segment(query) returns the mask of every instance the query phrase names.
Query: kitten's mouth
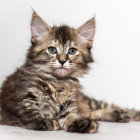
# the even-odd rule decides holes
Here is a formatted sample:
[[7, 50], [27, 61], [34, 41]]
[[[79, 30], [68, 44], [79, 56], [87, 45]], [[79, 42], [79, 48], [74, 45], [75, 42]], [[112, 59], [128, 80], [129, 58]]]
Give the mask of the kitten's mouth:
[[56, 68], [56, 70], [64, 72], [65, 71], [67, 71], [67, 69], [63, 67], [59, 67], [61, 68]]
[[63, 67], [64, 66], [57, 68], [55, 68], [55, 72], [58, 74], [56, 75], [63, 76], [67, 75], [68, 71], [68, 69]]
[[56, 67], [55, 70], [67, 70], [69, 69], [63, 66], [60, 67]]

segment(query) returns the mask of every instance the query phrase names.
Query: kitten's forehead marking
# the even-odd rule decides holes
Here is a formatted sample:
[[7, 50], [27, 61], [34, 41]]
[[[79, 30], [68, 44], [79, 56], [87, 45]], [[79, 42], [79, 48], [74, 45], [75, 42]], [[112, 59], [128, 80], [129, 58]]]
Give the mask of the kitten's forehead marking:
[[76, 34], [73, 28], [68, 27], [70, 26], [63, 25], [58, 27], [56, 26], [55, 26], [52, 28], [53, 32], [53, 34], [54, 38], [59, 40], [59, 42], [63, 45], [65, 45], [67, 41], [71, 41], [75, 38]]

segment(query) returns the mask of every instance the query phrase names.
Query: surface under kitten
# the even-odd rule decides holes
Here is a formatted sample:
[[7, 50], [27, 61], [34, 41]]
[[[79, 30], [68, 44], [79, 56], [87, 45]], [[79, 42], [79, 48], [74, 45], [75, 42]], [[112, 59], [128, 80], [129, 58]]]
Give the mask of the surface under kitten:
[[130, 120], [140, 120], [140, 113], [134, 110], [120, 109], [119, 107], [112, 105], [108, 105], [107, 103], [90, 98], [84, 95], [81, 91], [82, 88], [77, 78], [80, 77], [87, 72], [89, 68], [88, 64], [93, 61], [91, 53], [92, 44], [95, 31], [95, 23], [94, 18], [88, 21], [80, 27], [78, 29], [74, 29], [67, 26], [53, 27], [49, 27], [35, 12], [32, 16], [31, 26], [32, 40], [32, 45], [29, 50], [26, 58], [26, 62], [19, 68], [17, 70], [13, 75], [9, 76], [2, 86], [0, 95], [1, 117], [1, 123], [8, 125], [20, 126], [28, 129], [41, 130], [58, 130], [62, 129], [66, 131], [72, 132], [87, 133], [93, 133], [97, 132], [98, 127], [97, 120], [117, 122], [127, 122]]

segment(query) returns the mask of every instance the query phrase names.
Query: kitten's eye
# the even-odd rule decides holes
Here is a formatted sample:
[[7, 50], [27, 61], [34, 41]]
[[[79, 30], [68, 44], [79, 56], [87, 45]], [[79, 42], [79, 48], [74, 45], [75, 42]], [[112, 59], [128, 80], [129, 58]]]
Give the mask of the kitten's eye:
[[48, 50], [50, 54], [56, 54], [57, 51], [55, 47], [49, 47]]
[[77, 50], [76, 48], [70, 48], [68, 52], [68, 53], [72, 55], [76, 54]]

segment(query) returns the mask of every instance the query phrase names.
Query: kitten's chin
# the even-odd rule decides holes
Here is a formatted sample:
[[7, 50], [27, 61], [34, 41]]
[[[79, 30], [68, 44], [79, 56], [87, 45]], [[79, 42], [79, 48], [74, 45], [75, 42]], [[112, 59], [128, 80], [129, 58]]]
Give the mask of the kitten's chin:
[[55, 69], [55, 74], [59, 77], [67, 77], [70, 73], [68, 69], [62, 68], [59, 68]]

